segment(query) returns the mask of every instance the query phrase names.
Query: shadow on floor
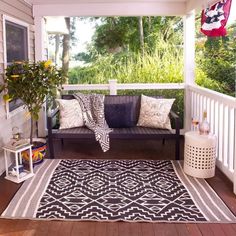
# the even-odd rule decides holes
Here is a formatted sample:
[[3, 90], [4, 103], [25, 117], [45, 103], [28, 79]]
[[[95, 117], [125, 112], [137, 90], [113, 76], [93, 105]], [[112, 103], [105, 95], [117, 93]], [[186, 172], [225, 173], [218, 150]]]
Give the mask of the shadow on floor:
[[[166, 140], [164, 145], [161, 140], [111, 140], [110, 145], [110, 150], [104, 153], [98, 143], [99, 142], [88, 140], [72, 140], [64, 140], [64, 145], [59, 140], [55, 141], [54, 147], [55, 149], [55, 158], [60, 159], [141, 159], [174, 160], [175, 156], [175, 142], [172, 140]], [[183, 160], [183, 138], [181, 138], [180, 147], [180, 156]]]

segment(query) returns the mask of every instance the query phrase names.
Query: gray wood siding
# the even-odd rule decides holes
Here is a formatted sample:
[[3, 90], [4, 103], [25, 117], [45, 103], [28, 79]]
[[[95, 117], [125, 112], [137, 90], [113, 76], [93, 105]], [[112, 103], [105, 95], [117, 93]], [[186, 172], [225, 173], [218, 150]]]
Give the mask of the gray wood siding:
[[[3, 15], [9, 16], [22, 21], [30, 25], [29, 30], [29, 43], [30, 53], [29, 58], [32, 62], [34, 59], [35, 50], [34, 44], [35, 40], [34, 31], [34, 21], [32, 13], [32, 7], [28, 4], [21, 0], [0, 0], [0, 81], [4, 80], [3, 79], [4, 67], [4, 56], [3, 21]], [[29, 137], [29, 118], [26, 118], [25, 111], [20, 112], [11, 118], [6, 120], [6, 114], [5, 103], [2, 98], [2, 95], [0, 95], [0, 175], [4, 171], [3, 154], [1, 148], [12, 136], [12, 127], [17, 126], [23, 132], [25, 137]]]
[[[1, 47], [0, 52], [0, 68], [1, 68], [2, 65], [3, 67], [2, 63], [4, 62], [3, 47], [3, 19], [2, 21], [3, 15], [1, 14], [0, 17], [0, 49]], [[0, 9], [1, 9], [1, 5], [0, 4]], [[1, 74], [1, 70], [0, 70], [0, 74]], [[0, 11], [1, 12], [1, 10]]]
[[30, 6], [28, 4], [21, 0], [0, 0], [1, 4], [0, 5], [0, 10], [1, 14], [5, 14], [16, 18], [26, 22], [30, 24], [32, 24], [34, 23], [32, 14], [32, 10]]

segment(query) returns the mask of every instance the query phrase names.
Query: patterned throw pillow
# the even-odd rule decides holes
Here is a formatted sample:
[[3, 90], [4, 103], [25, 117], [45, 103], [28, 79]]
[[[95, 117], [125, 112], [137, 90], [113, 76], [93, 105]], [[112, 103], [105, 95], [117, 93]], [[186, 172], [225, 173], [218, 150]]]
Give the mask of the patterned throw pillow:
[[59, 105], [60, 115], [60, 129], [65, 129], [69, 128], [80, 127], [84, 126], [83, 116], [82, 115], [82, 111], [79, 102], [75, 99], [68, 100], [62, 99], [56, 99], [57, 104]]
[[141, 102], [140, 113], [138, 122], [137, 126], [140, 126], [154, 128], [167, 129], [171, 129], [171, 125], [169, 117], [169, 113], [171, 109], [172, 105], [175, 100], [176, 99], [158, 99], [142, 95], [141, 98]]
[[109, 127], [112, 128], [123, 128], [132, 127], [136, 125], [133, 120], [134, 120], [134, 118], [133, 103], [120, 103], [116, 104], [105, 104], [105, 118]]

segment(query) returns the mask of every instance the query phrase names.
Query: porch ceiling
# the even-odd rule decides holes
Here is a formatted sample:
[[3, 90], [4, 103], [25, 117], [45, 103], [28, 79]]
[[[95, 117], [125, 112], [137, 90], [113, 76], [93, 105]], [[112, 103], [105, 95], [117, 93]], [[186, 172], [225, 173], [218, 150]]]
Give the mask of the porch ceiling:
[[145, 3], [152, 2], [162, 2], [166, 3], [171, 2], [187, 2], [190, 0], [147, 0], [149, 1], [141, 0], [114, 0], [116, 1], [112, 0], [28, 0], [28, 2], [31, 2], [33, 4], [65, 4], [63, 3], [69, 4], [86, 3], [110, 3], [119, 2], [117, 3], [126, 2], [147, 2]]
[[148, 15], [152, 16], [159, 15], [157, 16], [186, 15], [191, 11], [195, 9], [200, 9], [207, 5], [218, 1], [216, 0], [197, 0], [199, 1], [191, 0], [127, 0], [24, 0], [33, 5], [34, 12], [34, 16], [112, 16], [116, 15], [123, 16], [137, 16]]

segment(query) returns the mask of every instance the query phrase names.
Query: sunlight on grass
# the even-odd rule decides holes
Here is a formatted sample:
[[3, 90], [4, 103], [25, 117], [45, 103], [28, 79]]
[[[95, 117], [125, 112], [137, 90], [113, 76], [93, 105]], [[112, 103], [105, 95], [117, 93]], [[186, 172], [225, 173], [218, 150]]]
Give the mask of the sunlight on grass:
[[142, 56], [141, 54], [124, 53], [118, 54], [111, 54], [104, 56], [97, 55], [97, 60], [93, 62], [93, 64], [71, 69], [69, 75], [69, 83], [76, 84], [83, 84], [108, 83], [108, 80], [113, 79], [117, 79], [118, 83], [176, 83], [183, 82], [183, 50], [181, 47], [177, 47], [166, 42], [163, 41], [158, 44], [154, 52], [150, 53], [146, 53]]

